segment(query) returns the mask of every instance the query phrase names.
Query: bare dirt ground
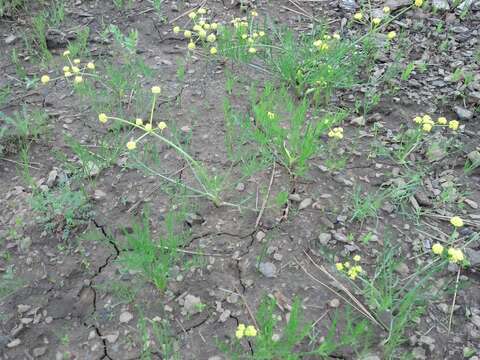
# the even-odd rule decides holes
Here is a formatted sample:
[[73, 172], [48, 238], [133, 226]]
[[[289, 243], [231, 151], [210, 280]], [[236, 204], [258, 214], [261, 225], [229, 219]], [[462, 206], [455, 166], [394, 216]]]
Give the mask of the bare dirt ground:
[[[480, 158], [480, 3], [471, 2], [465, 17], [460, 7], [450, 3], [449, 10], [413, 9], [390, 24], [402, 43], [402, 67], [414, 62], [417, 66], [405, 80], [398, 76], [376, 88], [379, 99], [366, 114], [355, 113], [355, 102], [372, 90], [362, 86], [336, 91], [332, 104], [352, 111], [343, 122], [344, 139], [336, 155], [347, 160], [342, 168], [330, 170], [321, 154], [312, 158], [305, 176], [292, 178], [284, 166], [269, 164], [243, 178], [241, 166], [230, 161], [225, 150], [224, 98], [229, 98], [234, 110], [251, 114], [247, 87], [261, 87], [271, 75], [252, 66], [197, 55], [186, 57], [186, 40], [171, 31], [174, 25], [183, 26], [189, 19], [184, 13], [201, 5], [193, 2], [163, 1], [160, 15], [149, 1], [135, 1], [130, 6], [116, 7], [112, 1], [76, 1], [65, 1], [65, 17], [48, 36], [47, 48], [54, 56], [46, 66], [38, 63], [24, 39], [32, 33], [32, 18], [48, 4], [33, 4], [0, 18], [2, 89], [9, 89], [0, 105], [3, 116], [11, 116], [22, 108], [43, 110], [47, 117], [34, 136], [28, 137], [28, 163], [22, 153], [23, 139], [2, 136], [0, 158], [0, 359], [171, 359], [162, 344], [172, 344], [175, 356], [182, 359], [230, 359], [217, 344], [233, 341], [238, 323], [251, 323], [264, 296], [274, 297], [279, 305], [275, 312], [284, 324], [294, 299], [300, 299], [304, 320], [313, 325], [311, 335], [295, 346], [304, 350], [325, 338], [335, 316], [352, 310], [354, 323], [366, 317], [352, 309], [346, 288], [364, 304], [368, 303], [364, 293], [334, 268], [336, 263], [359, 253], [364, 271], [372, 277], [379, 265], [378, 258], [389, 243], [395, 248], [395, 276], [403, 282], [432, 259], [431, 244], [450, 241], [452, 215], [458, 215], [465, 221], [455, 240], [470, 263], [466, 268], [450, 263], [428, 280], [432, 297], [411, 311], [422, 310], [420, 316], [407, 325], [393, 359], [478, 359], [480, 355], [480, 240], [480, 167], [465, 172], [465, 163]], [[123, 144], [115, 163], [79, 176], [72, 169], [84, 168], [68, 137], [94, 152], [103, 138], [109, 137], [110, 129], [98, 123], [98, 112], [61, 79], [44, 86], [38, 83], [27, 86], [27, 80], [62, 67], [62, 53], [84, 27], [90, 28], [87, 45], [98, 71], [106, 71], [106, 64], [121, 64], [111, 34], [106, 42], [101, 34], [110, 23], [126, 34], [132, 29], [138, 30], [137, 54], [152, 71], [151, 75], [137, 77], [144, 88], [160, 84], [164, 101], [156, 115], [182, 136], [190, 154], [207, 165], [212, 173], [230, 172], [235, 180], [224, 197], [231, 203], [244, 202], [257, 211], [215, 205], [207, 199], [182, 197], [178, 189], [165, 187], [157, 177], [129, 165], [126, 136], [117, 138]], [[163, 292], [137, 271], [125, 269], [121, 254], [131, 251], [126, 239], [147, 209], [152, 234], [164, 233], [166, 213], [184, 207], [187, 220], [175, 225], [184, 237], [177, 262], [170, 267], [167, 287]], [[346, 37], [360, 31], [361, 26], [344, 26], [362, 5], [353, 1], [318, 2], [278, 0], [250, 2], [244, 6], [299, 34], [310, 30], [318, 18]], [[394, 150], [399, 144], [395, 134], [410, 124], [413, 117], [424, 113], [461, 121], [455, 149], [411, 151], [406, 166], [380, 153], [370, 156], [375, 143]], [[385, 340], [395, 314], [369, 311], [386, 329], [369, 319], [371, 334], [358, 334], [359, 344], [340, 347], [327, 357], [313, 354], [290, 358], [385, 359]], [[373, 216], [355, 220], [355, 194], [373, 208], [377, 191], [398, 185], [398, 181], [415, 180], [415, 189], [401, 200], [382, 199]], [[188, 184], [194, 183], [185, 160], [171, 147], [162, 145], [152, 149], [164, 172]], [[207, 1], [205, 5], [217, 22], [228, 24], [232, 18], [246, 14], [237, 1]], [[399, 53], [387, 49], [373, 64], [372, 73], [383, 74]], [[244, 358], [255, 358], [255, 346], [244, 343]], [[391, 11], [399, 11], [410, 2], [390, 0]], [[343, 317], [334, 327], [339, 340], [347, 324]], [[126, 96], [125, 113], [135, 117], [136, 110]], [[224, 86], [230, 76], [237, 78], [231, 92]], [[151, 329], [155, 323], [162, 327], [163, 339]], [[40, 202], [35, 187], [43, 186], [44, 195]], [[289, 196], [287, 202], [275, 202], [284, 192]], [[65, 183], [69, 186], [68, 200], [63, 201]], [[268, 197], [268, 205], [259, 217], [262, 202]], [[19, 78], [19, 65], [25, 70], [25, 79]], [[14, 49], [20, 60], [11, 60]], [[377, 3], [373, 5], [380, 9], [387, 4]], [[68, 212], [77, 200], [73, 215]]]

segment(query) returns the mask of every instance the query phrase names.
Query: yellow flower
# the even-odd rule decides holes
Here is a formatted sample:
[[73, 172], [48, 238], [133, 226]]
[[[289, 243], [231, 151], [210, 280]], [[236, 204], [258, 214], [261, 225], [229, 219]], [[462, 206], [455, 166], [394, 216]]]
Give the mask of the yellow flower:
[[336, 269], [339, 271], [343, 271], [344, 269], [344, 265], [340, 262], [339, 262], [335, 264]]
[[464, 226], [464, 223], [462, 219], [458, 216], [455, 216], [450, 219], [450, 223], [455, 227], [460, 227]]
[[261, 37], [265, 36], [265, 32], [263, 31], [259, 31], [258, 35], [259, 33], [259, 37]]
[[209, 42], [214, 42], [216, 41], [216, 37], [215, 34], [211, 33], [213, 34], [208, 35], [207, 40]]
[[195, 43], [191, 41], [190, 41], [187, 47], [188, 47], [189, 50], [194, 50], [196, 47]]
[[102, 123], [106, 123], [108, 120], [108, 118], [106, 114], [104, 113], [100, 113], [98, 116], [99, 121]]
[[87, 68], [91, 70], [94, 70], [95, 68], [95, 64], [92, 62], [88, 62], [87, 64]]
[[195, 11], [193, 11], [188, 14], [188, 15], [190, 19], [192, 19], [196, 18], [197, 15]]
[[150, 123], [146, 123], [148, 124], [145, 124], [144, 129], [148, 132], [152, 131], [152, 125]]
[[251, 14], [252, 17], [257, 17], [258, 15], [258, 13], [254, 10], [252, 10], [250, 14]]
[[81, 76], [75, 76], [74, 81], [75, 84], [79, 84], [83, 82], [83, 77]]
[[207, 12], [205, 8], [201, 8], [199, 9], [198, 10], [198, 14], [206, 14], [206, 12]]
[[271, 120], [273, 120], [275, 118], [275, 114], [274, 113], [269, 111], [268, 113], [267, 111], [267, 117]]
[[67, 77], [71, 77], [73, 74], [69, 71], [68, 71], [64, 73], [64, 76]]
[[390, 13], [391, 10], [390, 7], [386, 6], [383, 8], [383, 12], [386, 14]]
[[457, 130], [459, 126], [459, 122], [456, 120], [453, 120], [449, 121], [448, 127], [453, 130]]
[[444, 249], [444, 248], [441, 244], [437, 243], [435, 243], [432, 247], [432, 252], [437, 255], [441, 255], [443, 253]]
[[218, 24], [216, 23], [211, 23], [210, 25], [210, 29], [215, 30], [218, 28]]
[[135, 120], [135, 124], [138, 126], [142, 126], [143, 124], [143, 120], [140, 118], [138, 118]]
[[373, 18], [372, 21], [372, 23], [376, 26], [380, 24], [381, 20], [380, 18]]
[[152, 94], [159, 94], [161, 93], [161, 89], [160, 86], [153, 86], [151, 89]]
[[74, 59], [73, 62], [74, 64], [78, 64], [77, 65], [81, 63], [81, 60], [77, 58], [78, 59]]
[[206, 30], [210, 30], [211, 29], [211, 25], [207, 23], [206, 22], [203, 26], [204, 29]]
[[257, 52], [256, 48], [252, 47], [251, 46], [248, 50], [249, 53], [254, 54]]
[[422, 126], [422, 130], [426, 132], [430, 132], [431, 131], [433, 126], [432, 125], [431, 123], [424, 123]]
[[216, 47], [211, 47], [210, 50], [210, 54], [214, 55], [217, 54], [217, 50]]
[[128, 144], [126, 145], [128, 150], [134, 150], [136, 147], [136, 142], [132, 140], [126, 143]]
[[207, 32], [204, 30], [202, 29], [198, 31], [198, 35], [200, 39], [205, 39], [207, 35]]
[[244, 40], [248, 38], [248, 35], [246, 34], [242, 34], [241, 38]]
[[72, 71], [74, 74], [78, 74], [80, 71], [80, 69], [76, 66], [72, 66]]
[[180, 27], [178, 26], [176, 26], [173, 28], [173, 32], [176, 34], [178, 34], [180, 31]]
[[250, 325], [246, 327], [245, 332], [244, 331], [245, 336], [250, 337], [255, 337], [257, 335], [257, 331], [255, 327], [252, 325]]
[[46, 84], [50, 81], [50, 77], [48, 75], [44, 75], [40, 78], [42, 79], [40, 79], [42, 84]]
[[239, 324], [236, 330], [235, 335], [237, 339], [240, 339], [244, 337], [245, 333], [245, 325], [243, 324]]
[[344, 265], [346, 268], [350, 268], [350, 264], [348, 261], [344, 263]]
[[464, 260], [464, 256], [463, 252], [460, 249], [450, 248], [448, 250], [448, 255], [450, 259], [451, 262], [456, 263], [460, 262]]
[[424, 124], [428, 124], [433, 125], [434, 123], [434, 122], [430, 116], [428, 115], [424, 115], [422, 118], [422, 123]]
[[67, 50], [63, 52], [63, 56], [65, 56], [65, 57], [69, 55], [70, 55], [70, 51], [68, 50]]
[[166, 127], [167, 129], [167, 126], [165, 122], [162, 121], [158, 123], [158, 127], [162, 132]]
[[353, 18], [358, 21], [362, 20], [363, 18], [363, 14], [360, 12], [358, 12], [354, 14]]
[[355, 262], [359, 262], [361, 260], [361, 256], [357, 255], [356, 254], [353, 258], [353, 259]]
[[415, 6], [420, 7], [423, 5], [423, 0], [415, 0], [414, 2]]
[[418, 124], [421, 124], [423, 121], [422, 117], [418, 116], [414, 117], [413, 121]]
[[257, 32], [254, 32], [252, 35], [253, 39], [259, 38], [257, 37], [259, 36]]
[[69, 72], [70, 71], [70, 67], [68, 66], [64, 66], [63, 69], [64, 74], [65, 72]]
[[441, 125], [446, 125], [447, 123], [447, 119], [444, 117], [440, 117], [437, 119], [437, 123]]
[[332, 36], [334, 39], [339, 40], [340, 40], [340, 35], [338, 33], [334, 33]]
[[390, 31], [387, 35], [388, 40], [391, 40], [395, 38], [396, 36], [396, 32], [394, 31]]
[[192, 37], [192, 35], [191, 31], [187, 30], [185, 30], [184, 33], [184, 37], [188, 39]]

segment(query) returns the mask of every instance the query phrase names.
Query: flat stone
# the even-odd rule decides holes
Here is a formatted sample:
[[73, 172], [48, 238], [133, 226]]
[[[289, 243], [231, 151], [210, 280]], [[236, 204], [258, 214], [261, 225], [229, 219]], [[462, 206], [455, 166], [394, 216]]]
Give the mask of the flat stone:
[[298, 209], [301, 210], [302, 210], [311, 206], [313, 202], [314, 201], [310, 198], [305, 198], [307, 199], [302, 200], [299, 205]]
[[122, 312], [119, 318], [120, 323], [126, 323], [130, 322], [133, 318], [133, 314], [127, 311], [123, 312]]
[[43, 347], [38, 347], [33, 349], [32, 351], [32, 355], [35, 357], [40, 357], [44, 355], [47, 351], [47, 346], [41, 346]]
[[268, 278], [272, 278], [276, 276], [276, 271], [277, 271], [276, 267], [273, 263], [269, 262], [261, 262], [258, 267], [258, 269], [262, 274], [263, 275]]
[[450, 9], [450, 8], [449, 4], [447, 0], [432, 0], [432, 6], [438, 10], [446, 11]]
[[455, 106], [454, 109], [455, 112], [460, 120], [469, 120], [473, 118], [473, 112], [469, 110], [459, 106]]

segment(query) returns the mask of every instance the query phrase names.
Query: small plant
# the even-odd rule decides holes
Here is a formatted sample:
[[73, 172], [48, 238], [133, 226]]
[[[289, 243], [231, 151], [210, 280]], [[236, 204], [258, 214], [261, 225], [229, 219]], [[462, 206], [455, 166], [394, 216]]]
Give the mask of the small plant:
[[43, 110], [35, 109], [30, 109], [25, 106], [23, 106], [21, 110], [15, 113], [10, 117], [0, 112], [0, 121], [4, 122], [0, 130], [0, 154], [17, 153], [22, 148], [28, 147], [29, 143], [39, 140], [40, 135], [46, 133], [48, 116]]
[[125, 270], [139, 272], [142, 277], [147, 281], [152, 283], [161, 291], [165, 290], [168, 284], [171, 268], [180, 260], [181, 255], [177, 250], [183, 243], [185, 239], [185, 234], [181, 233], [177, 233], [176, 228], [180, 219], [178, 214], [172, 213], [168, 213], [165, 218], [165, 233], [154, 239], [150, 229], [148, 211], [143, 216], [141, 223], [134, 223], [132, 226], [132, 232], [123, 234], [125, 239], [124, 244], [125, 249], [118, 258], [118, 262], [122, 265]]
[[278, 90], [268, 83], [262, 94], [258, 97], [254, 91], [252, 95], [252, 112], [253, 118], [235, 116], [232, 110], [227, 107], [226, 118], [230, 132], [242, 133], [239, 138], [255, 144], [260, 154], [267, 162], [276, 161], [280, 163], [294, 176], [302, 176], [308, 169], [308, 161], [317, 154], [320, 148], [320, 136], [326, 133], [330, 127], [342, 118], [343, 114], [328, 115], [321, 118], [308, 114], [307, 110], [310, 104], [305, 99], [298, 104], [294, 102], [285, 88]]
[[384, 201], [384, 196], [380, 192], [372, 193], [369, 192], [365, 194], [360, 187], [356, 186], [352, 194], [352, 212], [351, 221], [359, 221], [363, 223], [366, 220], [370, 218], [378, 219], [378, 212], [382, 205]]
[[[274, 312], [276, 305], [275, 300], [268, 298], [264, 298], [259, 307], [256, 317], [258, 324], [258, 328], [254, 325], [249, 325], [239, 324], [236, 330], [235, 335], [236, 340], [231, 345], [223, 344], [219, 344], [220, 349], [227, 354], [233, 359], [278, 359], [301, 359], [302, 352], [295, 348], [306, 338], [310, 331], [310, 327], [302, 323], [302, 318], [299, 299], [293, 303], [288, 321], [283, 325], [283, 329], [279, 328], [279, 322]], [[245, 345], [250, 344], [251, 356], [245, 356]]]
[[32, 209], [39, 214], [38, 219], [44, 225], [46, 230], [51, 233], [58, 234], [64, 241], [68, 238], [73, 230], [82, 225], [86, 224], [92, 218], [93, 214], [86, 194], [80, 190], [72, 190], [68, 183], [65, 183], [54, 189], [44, 190], [36, 189], [33, 194], [31, 200]]

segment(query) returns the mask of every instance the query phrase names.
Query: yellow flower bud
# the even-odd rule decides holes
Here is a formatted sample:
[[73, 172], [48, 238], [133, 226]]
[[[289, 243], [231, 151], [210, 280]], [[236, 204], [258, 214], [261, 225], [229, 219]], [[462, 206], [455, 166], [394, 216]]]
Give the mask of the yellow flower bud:
[[152, 94], [159, 94], [161, 93], [161, 89], [160, 86], [153, 86], [151, 89]]
[[128, 150], [134, 150], [136, 147], [136, 142], [132, 140], [126, 143], [128, 144], [126, 145]]
[[108, 118], [106, 114], [104, 113], [100, 113], [98, 116], [100, 122], [102, 123], [106, 123], [108, 120]]
[[46, 84], [50, 81], [50, 77], [48, 75], [44, 75], [40, 78], [42, 79], [40, 79], [42, 84]]

